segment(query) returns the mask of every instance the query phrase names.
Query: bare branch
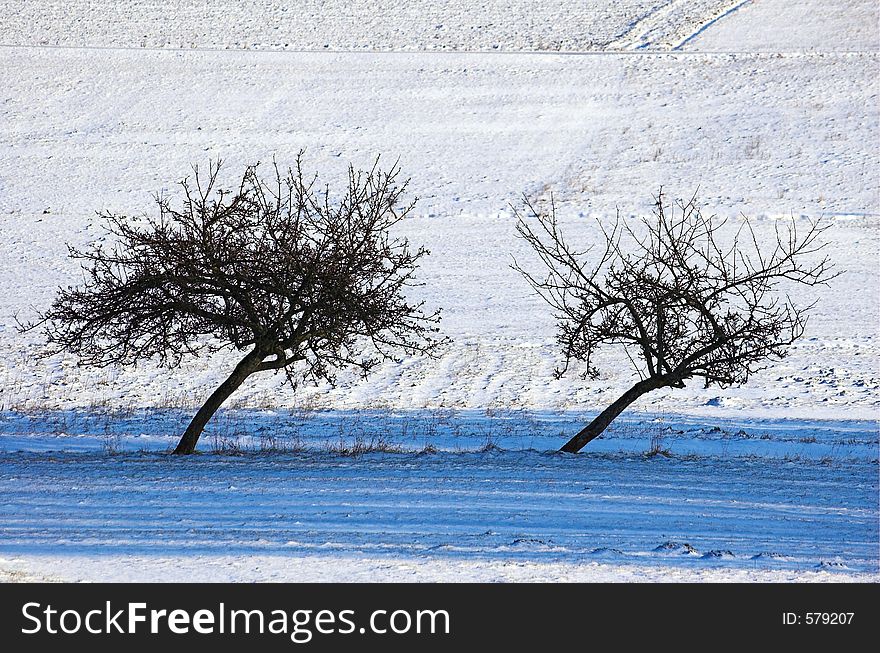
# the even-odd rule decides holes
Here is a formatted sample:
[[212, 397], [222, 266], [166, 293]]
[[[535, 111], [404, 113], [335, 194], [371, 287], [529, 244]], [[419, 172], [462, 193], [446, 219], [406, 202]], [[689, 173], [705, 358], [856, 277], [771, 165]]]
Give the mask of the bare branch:
[[381, 171], [378, 160], [365, 172], [349, 167], [346, 186], [338, 197], [303, 172], [301, 151], [293, 167], [283, 170], [273, 161], [266, 177], [261, 177], [259, 165], [247, 166], [235, 192], [220, 188], [221, 161], [210, 162], [205, 172], [193, 165], [192, 175], [181, 182], [181, 202], [175, 205], [168, 197], [156, 196], [156, 214], [137, 219], [114, 213], [100, 213], [113, 242], [107, 246], [99, 242], [81, 251], [70, 247], [70, 255], [82, 263], [84, 284], [60, 289], [51, 307], [22, 329], [42, 329], [50, 345], [47, 353], [74, 352], [82, 364], [98, 366], [125, 364], [152, 358], [172, 368], [185, 357], [226, 347], [249, 352], [235, 372], [237, 383], [256, 371], [285, 371], [291, 384], [333, 380], [337, 369], [351, 365], [366, 373], [383, 360], [393, 360], [399, 353], [434, 355], [444, 340], [436, 338], [440, 316], [407, 299], [420, 259], [429, 253], [390, 233], [412, 211], [413, 202], [403, 202], [408, 182], [399, 180], [399, 165]]
[[515, 209], [517, 235], [528, 243], [542, 264], [538, 274], [514, 260], [512, 265], [554, 310], [564, 362], [557, 374], [561, 376], [575, 359], [586, 364], [586, 376], [595, 378], [599, 373], [592, 361], [597, 350], [610, 345], [621, 345], [643, 382], [627, 396], [630, 402], [640, 394], [661, 387], [683, 387], [687, 379], [701, 377], [707, 385], [726, 386], [743, 383], [769, 362], [784, 356], [789, 346], [802, 336], [812, 304], [799, 304], [779, 292], [787, 285], [812, 286], [826, 284], [836, 276], [820, 241], [828, 226], [814, 221], [801, 231], [793, 218], [786, 228], [776, 224], [774, 242], [764, 247], [748, 218], [729, 236], [730, 246], [720, 244], [727, 222], [702, 215], [695, 194], [688, 201], [666, 202], [662, 189], [656, 196], [653, 216], [621, 224], [619, 214], [609, 226], [597, 223], [604, 246], [599, 256], [573, 250], [561, 235], [553, 204], [541, 212], [527, 200], [522, 211]]

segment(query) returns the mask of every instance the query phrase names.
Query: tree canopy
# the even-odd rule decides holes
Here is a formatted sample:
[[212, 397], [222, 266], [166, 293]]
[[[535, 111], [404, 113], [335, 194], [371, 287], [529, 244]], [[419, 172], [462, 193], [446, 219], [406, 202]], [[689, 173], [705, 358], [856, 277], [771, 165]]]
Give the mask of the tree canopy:
[[541, 210], [526, 198], [524, 211], [516, 209], [518, 235], [531, 246], [541, 263], [540, 272], [532, 272], [516, 261], [512, 264], [554, 311], [563, 362], [555, 373], [561, 377], [575, 360], [584, 363], [586, 379], [599, 377], [594, 355], [606, 346], [622, 346], [640, 381], [563, 449], [575, 452], [601, 433], [623, 409], [644, 393], [664, 387], [682, 388], [689, 379], [700, 378], [705, 384], [723, 387], [745, 383], [754, 373], [786, 355], [788, 347], [802, 336], [812, 304], [779, 292], [783, 286], [813, 286], [826, 283], [834, 276], [827, 256], [814, 256], [826, 246], [820, 238], [827, 227], [814, 221], [803, 226], [796, 220], [775, 223], [773, 242], [761, 242], [747, 217], [737, 223], [702, 214], [695, 197], [676, 203], [668, 203], [660, 190], [652, 216], [631, 220], [596, 221], [602, 245], [595, 250], [578, 251], [562, 236], [553, 202]]
[[[110, 212], [99, 213], [109, 233], [109, 244], [98, 242], [85, 249], [69, 248], [71, 256], [82, 263], [84, 283], [60, 289], [52, 306], [27, 328], [42, 327], [53, 351], [75, 353], [82, 364], [96, 366], [128, 364], [149, 358], [173, 368], [185, 357], [226, 348], [247, 351], [208, 417], [250, 373], [279, 370], [294, 387], [305, 381], [333, 381], [339, 368], [354, 367], [366, 376], [378, 363], [404, 355], [432, 354], [442, 341], [437, 336], [440, 311], [426, 312], [424, 304], [407, 298], [419, 261], [428, 251], [391, 232], [414, 206], [403, 201], [407, 182], [398, 182], [399, 166], [358, 171], [349, 166], [346, 187], [338, 197], [303, 172], [301, 152], [292, 167], [285, 170], [273, 163], [264, 177], [258, 164], [246, 168], [237, 189], [223, 189], [219, 180], [223, 164], [219, 161], [181, 181], [182, 201], [156, 195], [156, 214], [134, 218]], [[192, 451], [201, 429], [190, 436], [180, 452]]]

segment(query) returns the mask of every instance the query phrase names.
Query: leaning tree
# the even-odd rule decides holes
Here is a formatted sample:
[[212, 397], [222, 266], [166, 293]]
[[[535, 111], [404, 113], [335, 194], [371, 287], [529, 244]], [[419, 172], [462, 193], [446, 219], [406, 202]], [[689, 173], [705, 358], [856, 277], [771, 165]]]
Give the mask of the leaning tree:
[[336, 197], [303, 172], [301, 152], [292, 168], [284, 170], [274, 163], [263, 177], [257, 164], [246, 168], [240, 182], [230, 190], [220, 187], [221, 161], [210, 164], [206, 175], [194, 167], [192, 178], [181, 181], [182, 195], [178, 202], [156, 195], [157, 214], [138, 218], [101, 212], [113, 244], [97, 243], [83, 250], [69, 247], [70, 255], [83, 264], [84, 284], [60, 289], [51, 307], [24, 329], [43, 328], [49, 344], [48, 352], [73, 352], [82, 364], [96, 366], [128, 364], [149, 358], [173, 368], [185, 357], [230, 348], [245, 353], [231, 373], [204, 402], [181, 437], [174, 453], [192, 453], [206, 424], [222, 404], [252, 374], [269, 371], [282, 372], [293, 387], [305, 381], [333, 381], [336, 371], [351, 366], [365, 375], [380, 362], [405, 354], [433, 354], [442, 340], [436, 337], [439, 312], [425, 312], [422, 303], [406, 299], [420, 258], [429, 253], [424, 248], [412, 249], [406, 239], [389, 233], [412, 210], [413, 203], [401, 203], [408, 182], [398, 180], [399, 167], [357, 171], [350, 165], [345, 190]]
[[779, 291], [786, 285], [814, 286], [828, 282], [833, 276], [828, 256], [813, 256], [825, 247], [820, 237], [827, 226], [812, 221], [802, 229], [794, 219], [784, 226], [778, 222], [771, 242], [761, 242], [747, 217], [737, 225], [702, 214], [695, 199], [669, 204], [660, 189], [652, 216], [631, 221], [619, 217], [607, 225], [598, 222], [601, 246], [580, 251], [570, 246], [561, 233], [552, 199], [544, 209], [525, 198], [524, 209], [515, 209], [518, 236], [527, 242], [543, 264], [540, 274], [527, 270], [514, 259], [513, 266], [554, 310], [564, 362], [555, 372], [559, 379], [575, 360], [584, 364], [583, 379], [599, 377], [594, 361], [596, 352], [608, 346], [621, 346], [640, 379], [560, 449], [574, 454], [602, 433], [616, 417], [641, 396], [661, 388], [683, 388], [689, 379], [701, 378], [706, 387], [742, 384], [771, 361], [784, 357], [788, 347], [804, 333], [807, 315], [815, 303], [802, 303]]

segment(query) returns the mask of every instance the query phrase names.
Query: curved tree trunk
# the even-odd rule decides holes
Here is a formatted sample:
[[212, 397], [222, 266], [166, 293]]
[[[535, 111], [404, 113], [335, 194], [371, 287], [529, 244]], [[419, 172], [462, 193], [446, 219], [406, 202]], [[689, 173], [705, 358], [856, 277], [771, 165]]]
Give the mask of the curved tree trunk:
[[664, 382], [656, 378], [649, 378], [640, 381], [604, 410], [587, 426], [570, 439], [560, 450], [561, 452], [576, 453], [591, 441], [600, 435], [620, 413], [637, 399], [648, 392], [664, 386]]
[[210, 396], [194, 417], [184, 433], [173, 453], [178, 454], [192, 454], [204, 428], [213, 415], [226, 400], [261, 364], [263, 357], [259, 352], [253, 351], [240, 361], [232, 373]]

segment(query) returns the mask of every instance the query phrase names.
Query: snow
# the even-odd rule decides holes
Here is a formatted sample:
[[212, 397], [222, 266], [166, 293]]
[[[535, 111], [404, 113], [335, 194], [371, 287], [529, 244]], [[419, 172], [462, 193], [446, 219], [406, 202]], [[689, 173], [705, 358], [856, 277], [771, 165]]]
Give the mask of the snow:
[[683, 568], [671, 566], [639, 566], [591, 562], [571, 563], [519, 562], [468, 560], [391, 559], [363, 556], [326, 558], [324, 564], [315, 564], [315, 556], [278, 555], [210, 556], [197, 554], [177, 557], [104, 554], [100, 556], [74, 555], [0, 559], [0, 582], [100, 582], [112, 578], [117, 582], [374, 582], [558, 582], [705, 582], [709, 583], [730, 582], [804, 582], [823, 583], [876, 582], [877, 576], [820, 570], [800, 570]]
[[749, 0], [738, 4], [733, 12], [724, 17], [723, 22], [707, 24], [680, 46], [687, 50], [744, 50], [754, 52], [819, 51], [879, 51], [880, 47], [880, 4], [872, 0], [849, 0], [834, 2], [817, 2], [810, 0]]
[[[565, 2], [428, 3], [391, 1], [380, 17], [367, 2], [305, 2], [296, 13], [275, 2], [0, 1], [0, 368], [0, 579], [137, 580], [878, 580], [877, 496], [880, 312], [878, 36], [878, 6], [862, 0], [823, 4], [814, 0]], [[332, 183], [347, 166], [398, 159], [420, 202], [400, 233], [432, 250], [420, 272], [419, 297], [444, 310], [443, 330], [453, 341], [438, 359], [384, 364], [368, 382], [343, 374], [338, 385], [290, 391], [272, 374], [247, 382], [209, 429], [201, 448], [213, 452], [183, 462], [163, 456], [193, 409], [237, 361], [234, 351], [188, 362], [169, 372], [147, 362], [130, 369], [85, 370], [68, 355], [39, 359], [40, 335], [17, 333], [16, 322], [49, 305], [57, 286], [78, 282], [64, 243], [82, 245], [102, 236], [94, 211], [149, 212], [152, 192], [170, 192], [192, 164], [223, 156], [231, 175], [254, 160], [288, 161], [302, 147], [308, 165]], [[698, 194], [707, 211], [738, 221], [747, 214], [763, 239], [783, 220], [831, 222], [828, 250], [841, 276], [801, 300], [819, 300], [803, 340], [783, 359], [740, 388], [669, 390], [646, 396], [582, 456], [558, 456], [551, 451], [635, 380], [620, 351], [603, 357], [599, 381], [554, 380], [553, 318], [508, 264], [530, 256], [514, 235], [510, 206], [524, 193], [557, 201], [564, 231], [580, 245], [596, 242], [595, 220], [644, 215], [661, 184], [670, 198]], [[646, 455], [655, 436], [669, 455]]]
[[841, 0], [834, 2], [811, 0], [565, 0], [486, 0], [478, 4], [461, 0], [386, 0], [378, 10], [376, 3], [365, 0], [298, 0], [294, 6], [275, 0], [188, 0], [144, 2], [140, 0], [0, 0], [0, 45], [190, 49], [361, 51], [554, 51], [577, 52], [648, 50], [756, 51], [769, 52], [828, 51], [877, 51], [880, 47], [880, 7], [872, 0]]
[[729, 0], [624, 0], [619, 2], [556, 0], [489, 0], [478, 5], [467, 1], [391, 0], [378, 4], [364, 0], [299, 0], [294, 6], [272, 0], [224, 0], [207, 3], [200, 0], [180, 0], [174, 3], [142, 2], [135, 0], [1, 0], [0, 13], [4, 18], [0, 32], [0, 44], [94, 47], [130, 47], [298, 50], [436, 50], [525, 51], [544, 50], [585, 51], [647, 47], [670, 48], [740, 2]]
[[214, 580], [339, 579], [484, 579], [655, 580], [664, 576], [705, 580], [819, 580], [839, 574], [852, 580], [877, 579], [876, 460], [836, 457], [832, 460], [782, 459], [738, 455], [662, 456], [597, 452], [576, 456], [531, 450], [493, 450], [426, 453], [368, 453], [354, 457], [316, 449], [293, 453], [208, 454], [184, 460], [148, 453], [0, 454], [0, 491], [4, 497], [0, 533], [0, 569], [69, 579], [190, 580], [189, 569], [199, 567], [197, 577]]
[[226, 411], [218, 415], [203, 438], [204, 454], [184, 459], [166, 456], [187, 418], [184, 410], [104, 413], [74, 411], [0, 415], [0, 573], [11, 579], [150, 581], [198, 580], [591, 581], [878, 581], [877, 424], [860, 421], [704, 420], [662, 415], [622, 417], [582, 455], [556, 454], [561, 436], [590, 417], [581, 413], [536, 413], [525, 411]]
[[511, 253], [526, 262], [530, 255], [515, 238], [509, 206], [522, 193], [554, 193], [571, 240], [590, 245], [597, 237], [593, 218], [646, 213], [660, 185], [673, 197], [699, 192], [707, 210], [738, 220], [741, 212], [754, 217], [759, 234], [770, 235], [779, 218], [823, 218], [835, 224], [828, 236], [841, 277], [816, 293], [819, 303], [806, 338], [782, 364], [769, 368], [743, 389], [656, 393], [644, 407], [690, 413], [752, 411], [769, 416], [784, 408], [791, 416], [875, 418], [878, 403], [877, 346], [877, 217], [880, 213], [876, 143], [880, 137], [874, 79], [878, 71], [876, 55], [534, 55], [187, 52], [10, 48], [0, 51], [7, 79], [0, 134], [8, 146], [0, 167], [0, 227], [5, 235], [0, 262], [0, 374], [2, 407], [32, 407], [193, 405], [236, 363], [235, 353], [189, 362], [171, 375], [146, 364], [134, 369], [86, 370], [69, 358], [31, 365], [40, 338], [16, 334], [14, 317], [48, 305], [56, 287], [76, 281], [76, 268], [65, 257], [64, 242], [83, 244], [101, 236], [94, 210], [149, 211], [153, 191], [169, 191], [192, 163], [222, 156], [231, 168], [276, 154], [284, 162], [305, 146], [309, 165], [334, 179], [349, 160], [365, 167], [379, 154], [399, 159], [420, 201], [402, 233], [432, 250], [421, 272], [429, 305], [444, 308], [443, 330], [454, 341], [439, 361], [417, 360], [383, 367], [366, 383], [344, 375], [339, 389], [323, 387], [293, 395], [272, 375], [254, 379], [235, 396], [240, 405], [322, 405], [354, 409], [381, 403], [402, 408], [515, 406], [596, 409], [633, 383], [623, 356], [609, 357], [601, 382], [551, 381], [556, 358], [551, 315], [509, 266]]
[[[539, 411], [509, 408], [408, 410], [377, 408], [348, 410], [222, 409], [205, 431], [202, 449], [209, 451], [329, 451], [335, 453], [374, 450], [415, 453], [507, 450], [511, 451], [553, 451], [562, 445], [561, 434], [575, 432], [595, 414], [582, 411]], [[864, 420], [811, 420], [741, 416], [725, 418], [631, 411], [618, 418], [599, 439], [590, 444], [589, 452], [644, 455], [655, 438], [666, 453], [680, 457], [709, 456], [818, 461], [841, 460], [868, 462], [876, 461], [878, 438], [876, 422]], [[145, 451], [155, 452], [170, 451], [192, 415], [187, 409], [143, 409], [0, 411], [0, 451], [89, 453]]]

